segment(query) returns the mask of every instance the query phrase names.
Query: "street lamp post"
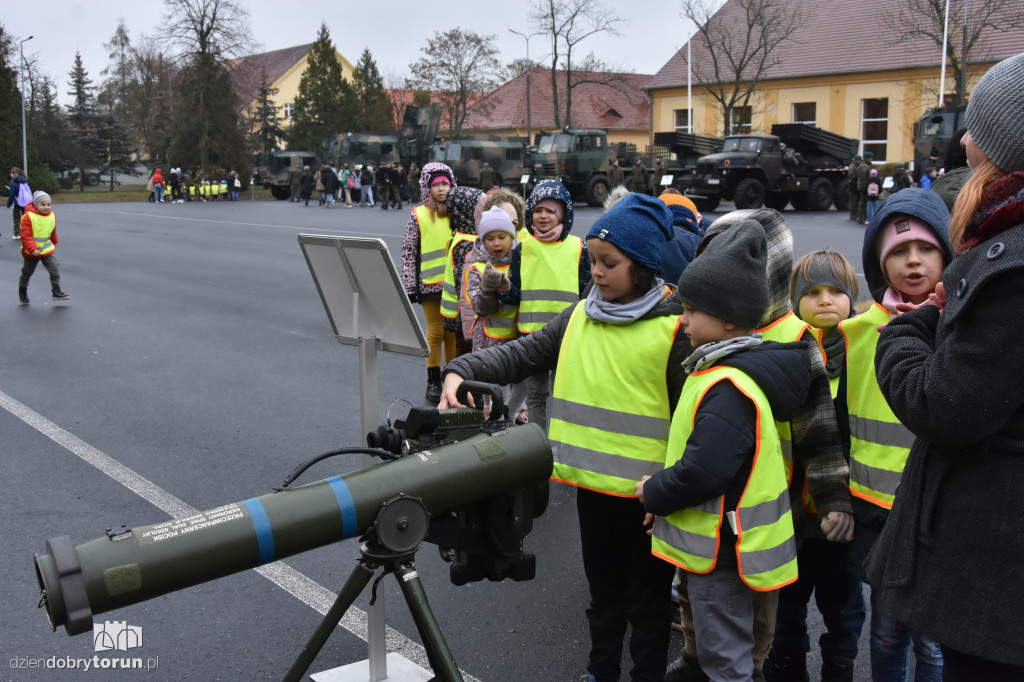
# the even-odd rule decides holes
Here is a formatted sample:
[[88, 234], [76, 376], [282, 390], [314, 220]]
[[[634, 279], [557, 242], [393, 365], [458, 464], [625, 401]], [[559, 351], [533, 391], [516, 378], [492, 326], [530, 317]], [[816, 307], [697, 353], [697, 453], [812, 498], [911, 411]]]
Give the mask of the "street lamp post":
[[28, 172], [27, 165], [27, 138], [25, 112], [25, 86], [24, 65], [25, 63], [23, 51], [23, 44], [29, 40], [33, 39], [34, 36], [29, 36], [28, 38], [21, 40], [19, 45], [21, 61], [21, 104], [23, 163], [22, 170], [26, 177]]
[[529, 35], [511, 29], [507, 29], [512, 33], [524, 38], [526, 45], [526, 57], [529, 67], [526, 74], [526, 97], [527, 119], [527, 131], [528, 145], [532, 144], [531, 106], [530, 99], [531, 95], [530, 76], [532, 69], [532, 63], [529, 57], [529, 39], [538, 35], [542, 35], [543, 32], [536, 32]]

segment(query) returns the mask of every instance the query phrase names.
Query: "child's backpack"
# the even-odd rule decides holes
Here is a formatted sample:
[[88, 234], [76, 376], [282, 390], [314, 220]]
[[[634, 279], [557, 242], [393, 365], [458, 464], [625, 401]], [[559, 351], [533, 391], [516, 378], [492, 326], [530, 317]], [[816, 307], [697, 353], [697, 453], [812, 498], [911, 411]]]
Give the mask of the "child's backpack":
[[879, 196], [880, 190], [879, 184], [876, 182], [870, 182], [867, 188], [867, 194], [869, 197], [876, 198]]
[[22, 208], [25, 208], [28, 204], [32, 202], [32, 191], [26, 181], [20, 184], [16, 200], [17, 204]]

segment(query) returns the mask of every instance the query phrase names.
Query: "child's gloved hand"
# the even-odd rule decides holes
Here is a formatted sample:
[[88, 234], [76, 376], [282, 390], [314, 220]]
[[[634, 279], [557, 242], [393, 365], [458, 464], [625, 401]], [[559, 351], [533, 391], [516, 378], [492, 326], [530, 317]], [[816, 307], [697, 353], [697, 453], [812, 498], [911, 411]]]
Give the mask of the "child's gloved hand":
[[494, 267], [492, 263], [487, 263], [481, 277], [481, 282], [480, 287], [482, 291], [489, 292], [497, 291], [501, 285], [504, 275]]

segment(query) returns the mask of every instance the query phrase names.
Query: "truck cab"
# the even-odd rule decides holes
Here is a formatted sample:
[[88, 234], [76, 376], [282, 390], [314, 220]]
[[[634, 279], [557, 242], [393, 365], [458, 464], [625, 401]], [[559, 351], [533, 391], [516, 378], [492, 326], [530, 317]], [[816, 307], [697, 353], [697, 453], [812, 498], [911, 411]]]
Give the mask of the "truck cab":
[[565, 129], [560, 131], [542, 133], [539, 137], [533, 165], [534, 180], [553, 179], [562, 182], [576, 200], [582, 200], [591, 205], [600, 205], [608, 194], [607, 170], [617, 157], [617, 153], [609, 147], [606, 131], [595, 129]]
[[290, 181], [292, 170], [309, 166], [311, 170], [315, 170], [319, 165], [315, 152], [295, 151], [277, 151], [258, 154], [255, 159], [253, 172], [255, 184], [270, 189], [273, 197], [279, 200], [284, 200], [290, 198]]
[[[921, 174], [926, 167], [935, 164], [941, 168], [946, 166], [946, 152], [956, 132], [965, 127], [966, 106], [956, 107], [933, 108], [926, 111], [919, 121], [914, 124], [913, 136], [914, 148], [914, 180], [919, 180]], [[932, 161], [933, 156], [936, 160]]]
[[700, 200], [697, 204], [701, 210], [714, 210], [721, 198], [735, 201], [737, 208], [750, 208], [758, 206], [765, 202], [768, 191], [779, 191], [783, 172], [781, 143], [775, 135], [752, 134], [729, 136], [724, 139], [721, 152], [703, 157], [698, 161], [690, 193]]

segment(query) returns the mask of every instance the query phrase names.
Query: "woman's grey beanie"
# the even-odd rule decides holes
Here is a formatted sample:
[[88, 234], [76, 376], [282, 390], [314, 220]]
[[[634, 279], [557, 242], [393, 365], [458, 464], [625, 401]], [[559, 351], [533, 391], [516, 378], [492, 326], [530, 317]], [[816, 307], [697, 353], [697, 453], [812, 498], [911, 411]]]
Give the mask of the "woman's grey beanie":
[[1024, 52], [999, 62], [991, 68], [981, 79], [972, 92], [966, 113], [966, 124], [972, 139], [986, 156], [1004, 170], [1009, 172], [1024, 170]]

